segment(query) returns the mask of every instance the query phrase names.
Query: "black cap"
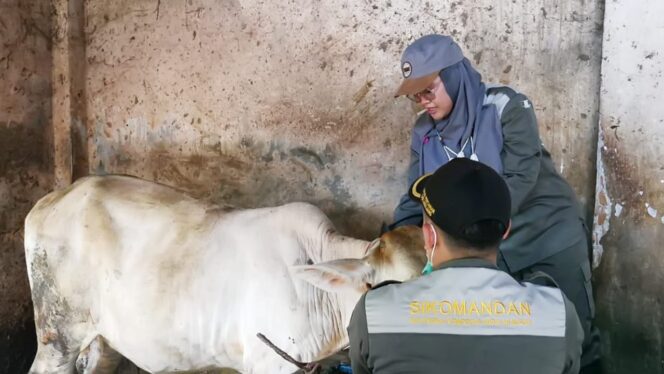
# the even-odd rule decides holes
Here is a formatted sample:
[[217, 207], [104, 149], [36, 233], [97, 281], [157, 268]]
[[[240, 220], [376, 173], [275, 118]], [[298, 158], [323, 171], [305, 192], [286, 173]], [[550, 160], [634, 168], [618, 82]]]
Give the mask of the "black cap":
[[439, 168], [432, 174], [426, 174], [415, 181], [409, 190], [411, 198], [421, 203], [427, 216], [441, 229], [447, 233], [460, 238], [464, 238], [464, 230], [467, 226], [486, 220], [496, 220], [503, 224], [506, 230], [509, 225], [511, 209], [511, 202], [509, 190], [503, 178], [490, 167], [482, 163], [465, 158], [455, 158]]

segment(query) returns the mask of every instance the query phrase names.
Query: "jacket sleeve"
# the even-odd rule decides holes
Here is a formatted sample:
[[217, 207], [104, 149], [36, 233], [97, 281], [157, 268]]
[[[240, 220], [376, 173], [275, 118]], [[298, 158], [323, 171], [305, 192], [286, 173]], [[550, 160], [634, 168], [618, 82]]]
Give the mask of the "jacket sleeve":
[[[401, 198], [397, 206], [394, 211], [393, 224], [388, 228], [393, 229], [400, 226], [407, 225], [419, 225], [422, 221], [422, 208], [416, 201], [411, 200], [407, 190], [406, 192]], [[411, 152], [410, 163], [408, 171], [408, 184], [407, 188], [409, 188], [419, 176], [419, 168], [420, 156], [415, 150], [411, 148]]]
[[503, 130], [503, 149], [501, 155], [503, 166], [503, 175], [510, 191], [512, 203], [511, 211], [513, 215], [518, 212], [524, 200], [533, 188], [537, 180], [540, 171], [541, 147], [541, 141], [539, 136], [537, 120], [531, 102], [523, 94], [515, 94], [507, 104], [502, 114], [501, 119]]
[[579, 372], [581, 359], [582, 345], [584, 338], [584, 333], [575, 308], [573, 303], [563, 294], [565, 304], [566, 322], [566, 326], [565, 339], [566, 343], [565, 366], [564, 374], [575, 374]]
[[369, 374], [373, 372], [369, 367], [368, 361], [369, 351], [369, 340], [366, 316], [365, 301], [366, 295], [365, 293], [357, 304], [352, 314], [348, 329], [350, 348], [350, 357], [353, 374]]

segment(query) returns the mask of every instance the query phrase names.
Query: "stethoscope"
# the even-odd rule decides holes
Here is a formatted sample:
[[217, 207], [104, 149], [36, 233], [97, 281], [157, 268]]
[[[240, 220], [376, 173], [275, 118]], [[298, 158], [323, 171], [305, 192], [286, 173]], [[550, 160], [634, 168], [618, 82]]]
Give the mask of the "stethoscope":
[[[474, 161], [479, 161], [478, 157], [475, 151], [474, 140], [474, 134], [469, 137], [463, 144], [458, 153], [454, 151], [446, 145], [444, 143], [441, 135], [438, 129], [434, 125], [434, 130], [438, 139], [443, 147], [443, 149], [449, 161], [450, 161], [454, 158], [466, 158], [464, 151], [470, 141], [471, 154], [469, 158]], [[428, 138], [427, 136], [425, 143], [428, 143]], [[475, 132], [475, 128], [473, 128], [473, 133]]]

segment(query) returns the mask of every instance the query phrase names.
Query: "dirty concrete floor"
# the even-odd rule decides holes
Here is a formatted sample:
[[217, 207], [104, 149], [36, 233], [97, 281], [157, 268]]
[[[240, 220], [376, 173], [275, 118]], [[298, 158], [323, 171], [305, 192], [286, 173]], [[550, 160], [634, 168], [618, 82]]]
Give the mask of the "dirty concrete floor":
[[[335, 374], [340, 372], [334, 369], [341, 363], [349, 363], [350, 361], [348, 354], [348, 351], [342, 351], [323, 359], [318, 362], [321, 367], [319, 374]], [[128, 360], [124, 360], [117, 372], [119, 374], [147, 374], [147, 372], [139, 369]], [[190, 374], [239, 374], [238, 371], [231, 369], [217, 369], [213, 370], [209, 370], [197, 372], [187, 372]], [[294, 374], [304, 374], [302, 370], [298, 370]]]
[[[118, 374], [149, 374], [149, 373], [138, 368], [132, 363], [128, 360], [124, 360], [120, 366], [117, 371]], [[238, 372], [232, 369], [220, 369], [216, 370], [209, 370], [198, 372], [191, 372], [188, 374], [238, 374]]]

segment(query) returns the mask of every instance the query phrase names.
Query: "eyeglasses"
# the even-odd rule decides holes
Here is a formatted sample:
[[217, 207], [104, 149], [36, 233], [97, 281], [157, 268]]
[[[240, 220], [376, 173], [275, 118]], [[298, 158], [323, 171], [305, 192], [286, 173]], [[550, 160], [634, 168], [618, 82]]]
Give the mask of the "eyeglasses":
[[435, 87], [425, 89], [417, 93], [413, 94], [406, 95], [407, 98], [412, 101], [416, 103], [419, 103], [422, 99], [423, 98], [428, 101], [430, 101], [434, 100], [436, 96], [434, 91], [435, 91], [438, 86], [437, 84]]

